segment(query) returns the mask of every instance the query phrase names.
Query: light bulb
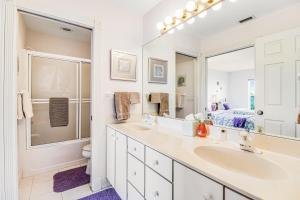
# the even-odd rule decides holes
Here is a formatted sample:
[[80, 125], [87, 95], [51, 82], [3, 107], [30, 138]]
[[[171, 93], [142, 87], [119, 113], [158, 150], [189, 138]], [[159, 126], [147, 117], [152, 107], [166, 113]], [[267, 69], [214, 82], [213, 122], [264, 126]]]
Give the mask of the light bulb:
[[184, 17], [184, 13], [185, 14], [183, 9], [179, 9], [177, 10], [176, 10], [175, 14], [176, 18], [181, 19]]
[[164, 29], [165, 27], [164, 23], [160, 22], [158, 22], [157, 25], [157, 29], [160, 30]]
[[172, 29], [168, 31], [168, 34], [173, 34], [175, 31], [175, 29]]
[[231, 2], [236, 2], [238, 0], [228, 0]]
[[186, 6], [186, 10], [190, 12], [195, 11], [196, 7], [196, 3], [194, 1], [190, 1], [188, 2], [187, 2]]
[[222, 7], [222, 3], [223, 2], [219, 3], [213, 6], [212, 9], [215, 11], [217, 11], [221, 9]]
[[205, 18], [207, 15], [207, 11], [205, 11], [201, 12], [198, 16], [200, 18]]
[[172, 24], [173, 20], [172, 17], [168, 16], [165, 18], [165, 23], [168, 25]]
[[193, 18], [195, 17], [191, 18], [188, 20], [187, 21], [188, 24], [193, 24], [195, 22], [195, 18]]
[[208, 0], [201, 0], [202, 3], [208, 3]]
[[176, 27], [178, 30], [182, 30], [184, 28], [184, 24], [181, 24]]

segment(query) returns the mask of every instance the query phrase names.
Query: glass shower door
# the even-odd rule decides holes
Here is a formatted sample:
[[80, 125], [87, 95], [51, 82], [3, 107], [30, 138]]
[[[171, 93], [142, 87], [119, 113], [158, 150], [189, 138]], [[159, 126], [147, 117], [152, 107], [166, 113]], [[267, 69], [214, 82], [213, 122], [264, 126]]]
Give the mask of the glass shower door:
[[[31, 62], [29, 65], [31, 69], [29, 69], [30, 75], [29, 81], [33, 106], [33, 110], [34, 116], [31, 121], [31, 146], [47, 144], [60, 142], [77, 139], [79, 138], [78, 123], [79, 119], [80, 101], [79, 90], [80, 84], [79, 69], [80, 63], [50, 58], [34, 56], [30, 56], [29, 60]], [[49, 107], [49, 98], [53, 97], [61, 97], [69, 99], [68, 126], [52, 127], [50, 126]]]

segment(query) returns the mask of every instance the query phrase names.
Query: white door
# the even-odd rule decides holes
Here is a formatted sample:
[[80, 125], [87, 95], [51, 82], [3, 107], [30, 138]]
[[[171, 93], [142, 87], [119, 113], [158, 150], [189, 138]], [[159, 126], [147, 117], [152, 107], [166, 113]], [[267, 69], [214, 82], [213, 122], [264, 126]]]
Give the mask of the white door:
[[297, 29], [268, 36], [261, 38], [256, 41], [256, 111], [257, 109], [256, 125], [263, 128], [264, 132], [272, 134], [295, 137], [296, 135], [296, 129], [297, 109], [300, 105], [299, 91], [300, 89], [300, 82], [296, 75], [300, 73], [300, 29]]
[[115, 188], [122, 200], [126, 200], [127, 194], [127, 140], [126, 136], [123, 135], [117, 132], [116, 133], [116, 158], [115, 167], [116, 165], [115, 172], [116, 170], [115, 179]]
[[107, 178], [110, 183], [114, 188], [115, 185], [115, 131], [112, 129], [108, 127], [107, 128]]

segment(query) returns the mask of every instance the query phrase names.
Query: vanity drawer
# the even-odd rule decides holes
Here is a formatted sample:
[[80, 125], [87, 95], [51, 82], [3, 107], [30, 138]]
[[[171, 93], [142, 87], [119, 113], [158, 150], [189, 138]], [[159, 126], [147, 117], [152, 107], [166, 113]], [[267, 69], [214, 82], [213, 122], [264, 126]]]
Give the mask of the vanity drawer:
[[144, 161], [144, 145], [130, 138], [128, 138], [128, 152], [133, 155], [137, 158], [141, 160], [143, 163]]
[[172, 159], [171, 159], [164, 155], [150, 148], [146, 147], [146, 165], [148, 166], [155, 171], [163, 176], [171, 182], [172, 182]]
[[250, 200], [250, 199], [243, 196], [227, 188], [225, 188], [225, 200]]
[[128, 185], [128, 200], [144, 200], [143, 196], [141, 196], [141, 195], [129, 182]]
[[172, 184], [148, 167], [146, 167], [146, 179], [145, 194], [145, 198], [148, 200], [172, 200]]
[[144, 194], [144, 164], [137, 159], [132, 156], [133, 155], [128, 154], [128, 181], [142, 194]]

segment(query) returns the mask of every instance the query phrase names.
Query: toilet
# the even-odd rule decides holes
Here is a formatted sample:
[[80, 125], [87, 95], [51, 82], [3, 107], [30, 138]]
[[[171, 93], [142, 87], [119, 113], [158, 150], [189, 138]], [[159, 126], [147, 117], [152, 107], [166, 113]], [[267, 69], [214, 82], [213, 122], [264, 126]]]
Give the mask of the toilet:
[[85, 145], [82, 149], [82, 156], [88, 160], [86, 171], [86, 174], [90, 175], [90, 171], [91, 165], [90, 167], [91, 163], [90, 165], [91, 161], [90, 162], [91, 154], [91, 144], [87, 144], [89, 145]]

